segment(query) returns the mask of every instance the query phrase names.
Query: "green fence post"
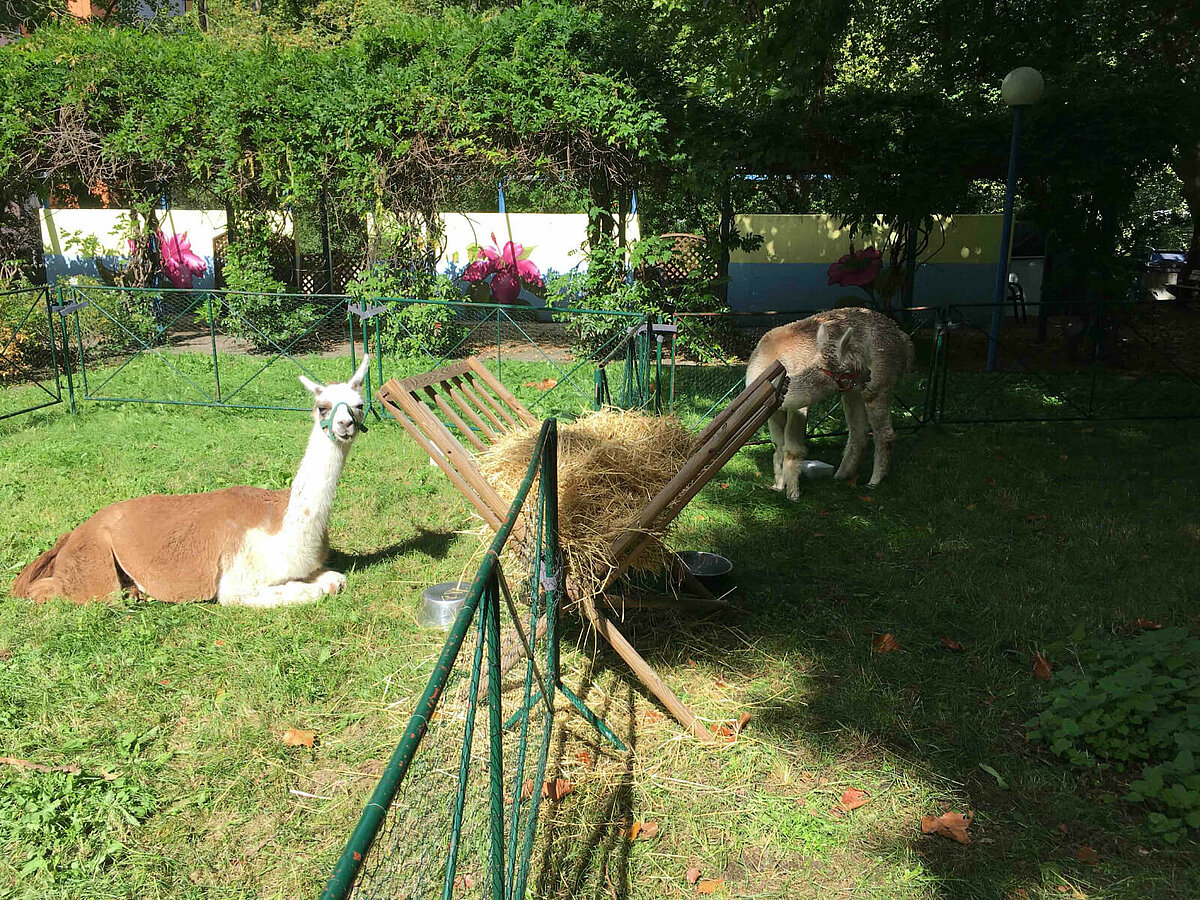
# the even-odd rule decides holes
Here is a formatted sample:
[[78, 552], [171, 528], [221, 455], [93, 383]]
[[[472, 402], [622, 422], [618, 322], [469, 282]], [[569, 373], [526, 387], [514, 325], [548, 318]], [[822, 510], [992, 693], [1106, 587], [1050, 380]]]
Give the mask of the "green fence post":
[[485, 591], [487, 623], [489, 732], [490, 804], [490, 853], [491, 893], [493, 900], [505, 900], [504, 832], [503, 737], [500, 656], [500, 595], [497, 576], [494, 569]]
[[207, 302], [212, 356], [213, 356], [214, 372], [215, 396], [218, 403], [221, 403], [221, 393], [219, 371], [219, 365], [217, 347], [215, 341], [215, 317], [212, 300], [212, 292], [207, 293]]
[[77, 413], [73, 387], [73, 375], [69, 358], [70, 347], [66, 323], [66, 317], [63, 311], [64, 304], [62, 286], [59, 282], [56, 286], [57, 304], [60, 320], [64, 355], [64, 365], [66, 372], [69, 397], [69, 407], [72, 415]]

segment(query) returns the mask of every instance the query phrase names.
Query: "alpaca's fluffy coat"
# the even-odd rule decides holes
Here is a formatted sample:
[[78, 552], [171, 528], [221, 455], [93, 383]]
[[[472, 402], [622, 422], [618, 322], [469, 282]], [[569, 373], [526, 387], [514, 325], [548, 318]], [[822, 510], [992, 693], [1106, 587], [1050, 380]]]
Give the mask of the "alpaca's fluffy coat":
[[784, 364], [790, 383], [781, 408], [770, 419], [769, 426], [774, 446], [775, 489], [786, 491], [788, 498], [798, 498], [801, 465], [807, 452], [804, 440], [808, 406], [840, 392], [850, 434], [836, 478], [855, 478], [869, 430], [874, 434], [875, 456], [870, 485], [875, 486], [887, 475], [894, 436], [890, 410], [892, 392], [899, 377], [912, 368], [915, 355], [911, 339], [887, 316], [862, 308], [841, 308], [824, 312], [768, 331], [760, 340], [748, 361], [747, 384], [751, 382], [776, 360]]

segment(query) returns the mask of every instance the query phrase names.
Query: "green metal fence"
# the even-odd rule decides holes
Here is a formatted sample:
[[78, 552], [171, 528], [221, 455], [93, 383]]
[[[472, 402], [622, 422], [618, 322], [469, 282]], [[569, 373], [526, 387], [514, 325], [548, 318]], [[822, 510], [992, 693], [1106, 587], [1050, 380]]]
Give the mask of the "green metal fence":
[[[556, 704], [568, 703], [619, 752], [627, 748], [560, 679], [558, 615], [565, 597], [565, 571], [557, 537], [557, 421], [545, 420], [523, 482], [474, 579], [417, 705], [322, 894], [323, 900], [353, 897], [377, 900], [466, 897], [512, 900], [526, 896], [547, 775]], [[501, 622], [507, 618], [524, 654], [524, 672], [504, 689], [501, 665]], [[503, 556], [510, 572], [523, 571], [511, 592], [501, 562]], [[475, 634], [474, 648], [463, 651], [470, 632]], [[509, 543], [517, 531], [520, 546]]]
[[57, 343], [55, 338], [54, 313], [49, 290], [43, 286], [0, 292], [0, 386], [3, 390], [0, 406], [0, 420], [62, 403], [62, 394]]
[[[361, 301], [339, 296], [62, 285], [0, 294], [0, 419], [62, 402], [64, 385], [73, 411], [78, 400], [294, 410], [300, 396], [290, 379], [262, 377], [282, 367], [326, 382], [346, 376], [364, 349], [375, 357], [366, 392], [369, 405], [382, 379], [430, 370], [455, 357], [476, 354], [533, 412], [569, 418], [604, 404], [673, 414], [696, 426], [710, 419], [744, 384], [745, 361], [757, 340], [769, 329], [816, 312], [677, 314], [665, 322], [638, 312], [566, 308], [534, 309], [485, 303], [378, 298]], [[905, 310], [896, 314], [916, 344], [917, 366], [899, 384], [894, 401], [898, 430], [933, 423], [1185, 418], [1200, 417], [1200, 316], [1182, 303], [1140, 300], [1019, 310], [1005, 303], [997, 372], [984, 372], [992, 302]], [[834, 399], [810, 411], [808, 431], [813, 438], [844, 434], [844, 423]]]
[[945, 307], [940, 324], [937, 377], [930, 402], [940, 423], [1087, 421], [1200, 418], [1200, 314], [1178, 302], [1131, 300], [1039, 308], [1019, 316], [1008, 303], [997, 347], [998, 364], [996, 372], [984, 372], [992, 304], [956, 304]]

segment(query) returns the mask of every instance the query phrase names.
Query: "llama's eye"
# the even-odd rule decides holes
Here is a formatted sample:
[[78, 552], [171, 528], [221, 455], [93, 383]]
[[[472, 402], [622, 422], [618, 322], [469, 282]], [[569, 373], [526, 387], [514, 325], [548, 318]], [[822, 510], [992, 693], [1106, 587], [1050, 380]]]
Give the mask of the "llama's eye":
[[330, 406], [327, 404], [318, 404], [317, 409], [320, 414], [324, 416], [328, 414], [330, 410]]
[[357, 411], [362, 412], [364, 408], [364, 404], [363, 403], [359, 403], [354, 406], [354, 409]]

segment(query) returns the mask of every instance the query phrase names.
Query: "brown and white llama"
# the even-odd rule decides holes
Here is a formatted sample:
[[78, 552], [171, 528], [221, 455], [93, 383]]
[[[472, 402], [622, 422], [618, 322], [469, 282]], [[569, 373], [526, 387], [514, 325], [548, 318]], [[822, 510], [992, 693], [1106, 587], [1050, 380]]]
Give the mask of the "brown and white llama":
[[826, 311], [774, 329], [764, 335], [749, 358], [746, 383], [750, 383], [776, 360], [782, 362], [790, 379], [782, 407], [773, 414], [768, 423], [774, 449], [774, 490], [784, 490], [789, 499], [798, 499], [801, 468], [806, 454], [805, 433], [809, 405], [840, 393], [850, 434], [835, 479], [855, 479], [869, 431], [873, 432], [875, 454], [870, 486], [876, 487], [888, 473], [894, 435], [889, 404], [898, 378], [912, 368], [915, 355], [911, 340], [889, 317], [864, 308], [842, 308]]
[[307, 448], [290, 490], [273, 491], [241, 486], [199, 494], [143, 496], [109, 505], [68, 533], [20, 573], [13, 586], [13, 595], [39, 600], [60, 596], [82, 603], [124, 589], [169, 602], [217, 599], [220, 603], [264, 608], [308, 602], [345, 588], [345, 575], [323, 568], [328, 551], [327, 530], [336, 486], [353, 440], [360, 431], [365, 431], [361, 390], [369, 361], [366, 357], [348, 382], [321, 386], [301, 376], [300, 381], [314, 395], [313, 426]]

